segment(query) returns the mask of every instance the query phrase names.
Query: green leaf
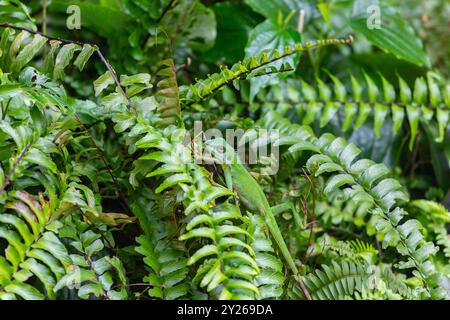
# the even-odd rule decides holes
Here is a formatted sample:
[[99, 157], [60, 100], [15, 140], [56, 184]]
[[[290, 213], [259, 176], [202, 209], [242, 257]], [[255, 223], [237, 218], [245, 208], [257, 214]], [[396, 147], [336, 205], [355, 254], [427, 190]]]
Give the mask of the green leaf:
[[91, 56], [96, 50], [96, 48], [90, 45], [86, 44], [85, 44], [74, 62], [74, 65], [78, 67], [79, 71], [83, 71], [84, 68], [87, 62]]
[[389, 108], [387, 106], [376, 103], [375, 102], [374, 109], [374, 130], [378, 138], [381, 138], [381, 134], [379, 130], [383, 125], [387, 117]]
[[443, 142], [446, 128], [449, 121], [449, 117], [450, 111], [439, 108], [437, 110], [437, 117], [439, 128], [439, 137], [436, 138], [436, 142], [440, 143]]
[[[297, 19], [296, 19], [299, 15], [301, 9], [305, 10], [305, 15], [307, 18], [312, 17], [315, 10], [315, 3], [311, 1], [302, 1], [280, 0], [275, 1], [269, 0], [243, 0], [249, 6], [256, 12], [262, 15], [268, 19], [275, 24], [284, 23], [288, 22], [291, 27], [295, 28], [297, 24]], [[292, 17], [286, 21], [286, 20], [290, 16]]]
[[325, 107], [320, 120], [320, 126], [321, 128], [325, 127], [328, 123], [336, 114], [338, 112], [339, 106], [337, 103], [329, 102], [328, 101], [325, 105]]
[[390, 103], [394, 102], [396, 98], [396, 93], [394, 88], [392, 84], [385, 79], [385, 77], [380, 74], [382, 80], [384, 99], [384, 101]]
[[26, 300], [44, 300], [45, 298], [37, 289], [28, 284], [17, 282], [19, 281], [14, 281], [14, 282], [6, 286], [4, 289], [6, 292], [15, 294], [21, 297]]
[[[254, 57], [264, 50], [277, 50], [284, 53], [285, 47], [294, 47], [296, 43], [300, 43], [300, 36], [295, 29], [283, 26], [279, 26], [268, 20], [256, 26], [250, 34], [247, 46], [245, 50], [247, 57]], [[276, 76], [272, 75], [263, 75], [251, 79], [250, 98], [251, 103], [256, 94], [272, 80]], [[292, 66], [297, 66], [301, 54], [295, 54], [265, 66], [267, 68], [272, 66], [279, 70], [285, 62]], [[286, 72], [278, 76], [286, 76]]]
[[107, 70], [106, 72], [97, 79], [95, 80], [93, 84], [94, 84], [95, 96], [101, 95], [100, 94], [101, 92], [106, 89], [109, 85], [114, 84], [114, 80], [110, 72]]
[[365, 103], [361, 103], [360, 106], [358, 116], [356, 120], [354, 125], [354, 129], [356, 129], [363, 125], [366, 121], [370, 114], [372, 110], [372, 108], [369, 104]]
[[320, 153], [320, 149], [312, 143], [308, 141], [299, 141], [299, 142], [293, 145], [288, 149], [289, 151], [289, 152], [308, 151], [312, 151], [316, 153]]
[[369, 16], [366, 12], [360, 13], [350, 18], [350, 25], [353, 30], [367, 39], [372, 44], [389, 53], [393, 54], [399, 58], [420, 66], [429, 66], [430, 63], [423, 49], [420, 41], [413, 32], [411, 27], [399, 15], [384, 7], [381, 7], [381, 24], [380, 28], [372, 29], [368, 28], [367, 24]]
[[54, 163], [50, 157], [43, 152], [35, 148], [31, 148], [26, 154], [24, 158], [24, 160], [38, 165], [46, 168], [56, 174], [58, 170], [55, 163]]
[[393, 133], [396, 134], [401, 127], [403, 123], [404, 115], [404, 108], [398, 106], [394, 104], [391, 109], [393, 122], [394, 126], [393, 127]]
[[358, 107], [356, 103], [345, 103], [345, 118], [342, 127], [343, 132], [346, 132], [350, 127], [352, 123], [356, 116], [358, 109]]
[[213, 245], [208, 245], [204, 246], [195, 252], [190, 258], [187, 263], [188, 265], [192, 265], [193, 264], [199, 260], [210, 255], [217, 254], [218, 252], [217, 247]]
[[57, 57], [56, 55], [55, 66], [53, 72], [53, 78], [58, 79], [63, 79], [65, 75], [64, 70], [70, 63], [71, 59], [72, 61], [73, 56], [76, 51], [80, 50], [80, 46], [76, 44], [71, 43], [63, 46], [58, 53]]
[[318, 3], [317, 6], [322, 16], [327, 23], [330, 29], [331, 27], [332, 29], [332, 23], [331, 19], [330, 8], [331, 4], [327, 2], [320, 2], [322, 3]]
[[358, 80], [352, 75], [351, 76], [352, 89], [353, 95], [353, 99], [358, 102], [362, 100], [363, 89]]
[[354, 178], [351, 175], [343, 173], [344, 174], [340, 174], [333, 176], [327, 181], [326, 186], [324, 190], [325, 194], [329, 194], [345, 184], [354, 184], [355, 182]]
[[428, 90], [427, 84], [424, 78], [421, 77], [416, 79], [414, 88], [413, 101], [417, 104], [425, 104], [427, 100]]
[[35, 35], [32, 41], [22, 49], [16, 57], [11, 67], [12, 71], [16, 73], [19, 73], [21, 69], [31, 61], [44, 45], [48, 39], [40, 35]]
[[189, 175], [182, 173], [178, 174], [175, 174], [167, 178], [154, 192], [159, 193], [166, 189], [170, 187], [178, 184], [187, 183], [191, 182], [191, 178]]
[[366, 74], [368, 73], [364, 73], [364, 76], [366, 80], [367, 84], [367, 89], [369, 101], [373, 103], [377, 101], [379, 93], [379, 91], [377, 85], [376, 85], [371, 77]]
[[339, 171], [344, 171], [342, 167], [339, 165], [335, 163], [330, 162], [328, 163], [324, 163], [320, 165], [318, 169], [315, 173], [315, 176], [318, 176], [324, 173], [327, 173]]
[[412, 95], [411, 90], [407, 83], [400, 77], [397, 79], [399, 79], [400, 97], [400, 102], [404, 103], [402, 104], [407, 104], [411, 102]]
[[148, 86], [151, 78], [149, 74], [145, 73], [139, 73], [141, 74], [137, 74], [130, 76], [122, 75], [120, 78], [120, 82], [122, 86], [130, 86], [134, 84], [143, 84], [147, 86]]
[[406, 109], [408, 118], [410, 125], [411, 135], [409, 144], [409, 148], [411, 151], [414, 145], [415, 138], [417, 134], [418, 127], [420, 114], [420, 109], [417, 107], [412, 106], [407, 104]]
[[247, 43], [249, 35], [254, 26], [258, 24], [260, 20], [258, 15], [253, 12], [249, 7], [240, 3], [235, 3], [226, 2], [222, 3], [216, 3], [211, 8], [213, 9], [216, 16], [217, 24], [217, 35], [214, 46], [204, 54], [204, 59], [214, 62], [223, 58], [226, 63], [234, 63], [244, 58], [245, 47]]

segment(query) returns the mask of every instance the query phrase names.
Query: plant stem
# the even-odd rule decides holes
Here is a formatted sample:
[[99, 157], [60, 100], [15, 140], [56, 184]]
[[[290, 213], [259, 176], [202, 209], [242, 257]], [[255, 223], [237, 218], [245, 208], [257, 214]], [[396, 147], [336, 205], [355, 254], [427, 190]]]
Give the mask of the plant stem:
[[19, 156], [14, 163], [10, 171], [6, 177], [1, 187], [0, 188], [0, 196], [5, 190], [5, 189], [9, 184], [11, 180], [12, 176], [18, 165], [23, 159], [26, 153], [30, 148], [32, 144], [30, 141], [21, 152]]

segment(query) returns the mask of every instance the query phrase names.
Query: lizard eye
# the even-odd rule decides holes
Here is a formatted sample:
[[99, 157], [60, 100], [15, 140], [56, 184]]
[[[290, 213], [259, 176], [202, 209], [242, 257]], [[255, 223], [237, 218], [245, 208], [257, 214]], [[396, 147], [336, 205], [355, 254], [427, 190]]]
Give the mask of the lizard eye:
[[224, 147], [220, 146], [217, 148], [218, 152], [223, 153], [224, 151]]

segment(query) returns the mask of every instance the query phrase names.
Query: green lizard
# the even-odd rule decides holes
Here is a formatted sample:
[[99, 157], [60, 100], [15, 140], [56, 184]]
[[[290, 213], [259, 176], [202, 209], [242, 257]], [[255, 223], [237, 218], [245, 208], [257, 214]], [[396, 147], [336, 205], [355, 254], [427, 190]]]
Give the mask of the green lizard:
[[[294, 275], [298, 275], [298, 270], [284, 240], [275, 218], [274, 214], [285, 211], [294, 207], [290, 204], [284, 204], [271, 208], [267, 199], [263, 191], [256, 180], [250, 174], [240, 160], [234, 149], [222, 138], [206, 141], [206, 151], [210, 152], [213, 159], [221, 165], [224, 172], [226, 183], [229, 189], [234, 191], [240, 200], [249, 210], [259, 212], [263, 217], [271, 234]], [[293, 210], [294, 216], [298, 214]]]

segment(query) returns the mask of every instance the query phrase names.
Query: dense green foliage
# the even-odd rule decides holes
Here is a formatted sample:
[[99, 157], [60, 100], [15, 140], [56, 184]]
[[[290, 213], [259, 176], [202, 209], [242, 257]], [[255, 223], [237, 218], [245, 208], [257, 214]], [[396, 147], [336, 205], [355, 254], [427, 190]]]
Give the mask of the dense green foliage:
[[[212, 1], [188, 0], [150, 0], [34, 1], [4, 0], [0, 2], [0, 300], [7, 299], [448, 299], [450, 295], [450, 211], [450, 111], [449, 56], [434, 51], [449, 52], [448, 31], [438, 24], [449, 14], [450, 5], [440, 1], [418, 1], [415, 7], [395, 0], [275, 0]], [[196, 150], [205, 142], [195, 129], [195, 121], [201, 121], [203, 130], [247, 129], [239, 143], [252, 152], [266, 146], [279, 149], [279, 157], [261, 157], [254, 163], [243, 162], [251, 176], [242, 177], [243, 185], [233, 189], [226, 170], [216, 158], [196, 159]], [[286, 255], [262, 207], [268, 202], [289, 251]], [[368, 28], [374, 17], [368, 8], [374, 5], [381, 10], [380, 28]], [[65, 11], [74, 3], [80, 11], [80, 30], [69, 25], [77, 11]], [[266, 176], [265, 165], [276, 162], [278, 171]], [[250, 129], [278, 133], [262, 139]], [[433, 14], [435, 23], [421, 25]]]

